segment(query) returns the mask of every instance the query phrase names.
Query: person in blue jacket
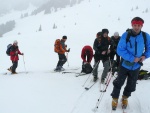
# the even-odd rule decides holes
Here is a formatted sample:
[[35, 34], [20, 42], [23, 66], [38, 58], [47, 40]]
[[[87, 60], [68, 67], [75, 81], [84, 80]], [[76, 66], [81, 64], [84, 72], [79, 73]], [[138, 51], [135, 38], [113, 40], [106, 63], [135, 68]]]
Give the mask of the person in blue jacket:
[[[143, 19], [139, 17], [136, 17], [131, 20], [132, 29], [131, 29], [127, 32], [123, 33], [123, 34], [121, 38], [117, 47], [117, 54], [122, 57], [119, 72], [117, 77], [113, 82], [114, 87], [111, 94], [112, 98], [112, 109], [115, 110], [117, 106], [121, 88], [123, 85], [127, 77], [127, 79], [126, 86], [125, 86], [122, 97], [122, 107], [125, 108], [127, 107], [128, 103], [128, 97], [131, 96], [131, 92], [135, 91], [136, 89], [136, 82], [138, 78], [138, 75], [142, 62], [146, 59], [150, 57], [150, 38], [149, 34], [144, 32], [146, 36], [146, 43], [144, 43], [144, 38], [143, 33], [141, 30], [143, 26], [144, 22], [144, 20]], [[128, 42], [126, 38], [127, 38], [129, 31], [130, 33], [130, 35], [128, 40]]]

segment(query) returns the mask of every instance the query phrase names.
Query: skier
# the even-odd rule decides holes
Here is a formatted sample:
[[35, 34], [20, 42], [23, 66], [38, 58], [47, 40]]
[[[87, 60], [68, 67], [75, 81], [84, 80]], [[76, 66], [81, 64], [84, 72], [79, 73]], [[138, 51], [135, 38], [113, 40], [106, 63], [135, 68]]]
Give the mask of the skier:
[[[91, 46], [87, 45], [83, 47], [81, 53], [81, 57], [83, 61], [82, 64], [82, 69], [81, 73], [84, 72], [86, 73], [86, 71], [85, 67], [88, 66], [86, 67], [91, 67], [91, 64], [90, 64], [92, 60], [93, 56], [93, 50]], [[91, 72], [91, 70], [86, 70], [89, 72], [87, 73]], [[88, 68], [91, 69], [93, 68]]]
[[107, 71], [108, 72], [110, 68], [109, 61], [109, 56], [110, 50], [108, 49], [110, 42], [110, 38], [108, 37], [108, 33], [109, 33], [108, 29], [102, 29], [102, 32], [99, 32], [98, 36], [99, 37], [95, 39], [93, 47], [95, 51], [94, 58], [95, 62], [94, 63], [93, 78], [94, 77], [93, 81], [96, 81], [98, 78], [98, 69], [99, 61], [102, 60], [104, 69], [103, 68], [103, 72], [101, 78], [101, 83], [104, 83], [104, 81], [107, 75]]
[[[144, 38], [143, 33], [141, 30], [143, 26], [144, 22], [144, 20], [143, 19], [139, 17], [136, 17], [131, 20], [131, 24], [132, 28], [130, 31], [130, 34], [129, 39], [127, 42], [127, 37], [129, 33], [129, 32], [124, 32], [120, 40], [117, 48], [117, 52], [122, 58], [120, 66], [118, 75], [116, 79], [113, 82], [114, 87], [112, 93], [111, 92], [112, 100], [112, 109], [115, 110], [117, 106], [121, 88], [123, 85], [127, 77], [128, 77], [126, 86], [125, 86], [122, 97], [122, 108], [124, 109], [127, 107], [128, 103], [128, 97], [131, 96], [131, 92], [135, 91], [136, 89], [136, 82], [138, 78], [138, 74], [141, 66], [141, 63], [146, 59], [150, 57], [150, 38], [149, 34], [145, 33], [146, 37], [146, 45], [144, 42]], [[143, 50], [146, 49], [145, 51]]]
[[12, 66], [9, 68], [7, 69], [13, 73], [11, 74], [17, 74], [16, 69], [18, 65], [18, 62], [19, 58], [18, 53], [19, 55], [23, 55], [25, 54], [21, 53], [19, 49], [17, 40], [16, 39], [13, 43], [12, 47], [11, 45], [10, 54], [10, 58], [12, 62]]
[[66, 63], [67, 59], [65, 55], [65, 52], [70, 52], [70, 47], [67, 51], [66, 47], [67, 48], [66, 44], [65, 46], [66, 39], [67, 41], [67, 36], [63, 36], [61, 40], [59, 39], [58, 38], [55, 42], [55, 52], [59, 53], [58, 54], [59, 60], [56, 67], [54, 71], [64, 71], [65, 69], [63, 67], [64, 64]]
[[[111, 38], [110, 42], [111, 46], [110, 47], [111, 53], [110, 54], [110, 58], [112, 62], [113, 65], [115, 62], [116, 67], [114, 67], [118, 69], [114, 69], [113, 67], [112, 71], [113, 69], [112, 75], [114, 75], [115, 70], [118, 70], [119, 65], [120, 61], [120, 57], [117, 53], [116, 51], [120, 38], [119, 33], [117, 32], [115, 32], [113, 36]], [[114, 62], [114, 58], [116, 54], [116, 59]]]

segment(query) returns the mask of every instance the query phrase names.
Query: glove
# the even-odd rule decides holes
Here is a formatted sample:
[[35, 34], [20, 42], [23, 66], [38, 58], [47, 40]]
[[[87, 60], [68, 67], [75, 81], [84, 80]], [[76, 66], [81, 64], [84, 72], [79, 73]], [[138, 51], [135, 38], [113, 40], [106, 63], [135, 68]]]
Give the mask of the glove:
[[88, 63], [89, 62], [84, 62], [84, 65]]
[[102, 55], [105, 55], [106, 53], [106, 51], [102, 51]]
[[70, 48], [66, 51], [69, 52], [70, 52]]
[[20, 54], [23, 55], [24, 55], [24, 53]]
[[17, 56], [18, 52], [18, 51], [16, 51], [15, 53]]
[[142, 62], [147, 58], [144, 56], [142, 56], [140, 60], [140, 62]]

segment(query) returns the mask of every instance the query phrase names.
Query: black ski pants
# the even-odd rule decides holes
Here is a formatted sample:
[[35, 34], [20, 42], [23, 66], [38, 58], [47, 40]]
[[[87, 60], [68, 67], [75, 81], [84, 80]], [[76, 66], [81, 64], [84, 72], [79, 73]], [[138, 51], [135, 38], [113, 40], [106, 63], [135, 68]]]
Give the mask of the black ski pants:
[[18, 61], [12, 61], [12, 66], [10, 68], [12, 71], [12, 73], [16, 72], [16, 68], [18, 67]]
[[[84, 60], [85, 58], [88, 63], [90, 59], [90, 56], [88, 55], [84, 55]], [[84, 70], [84, 65], [85, 65], [83, 60], [82, 65], [82, 70]], [[81, 70], [81, 72], [82, 72], [82, 71]]]
[[120, 56], [115, 52], [111, 52], [110, 57], [111, 61], [112, 59], [113, 61], [116, 54], [117, 67], [119, 66], [120, 60]]
[[136, 89], [136, 83], [137, 81], [140, 68], [139, 68], [135, 70], [129, 70], [121, 66], [120, 65], [120, 69], [117, 77], [113, 82], [114, 87], [112, 92], [111, 95], [113, 98], [119, 98], [121, 88], [123, 85], [127, 77], [127, 82], [123, 92], [123, 95], [128, 97], [131, 96], [131, 92], [134, 92]]
[[66, 56], [64, 55], [66, 54], [60, 54], [58, 53], [59, 60], [57, 64], [57, 67], [60, 67], [58, 66], [62, 67], [65, 63], [67, 60]]
[[101, 56], [97, 54], [95, 54], [94, 57], [94, 61], [93, 72], [93, 76], [96, 77], [98, 76], [98, 69], [101, 58]]

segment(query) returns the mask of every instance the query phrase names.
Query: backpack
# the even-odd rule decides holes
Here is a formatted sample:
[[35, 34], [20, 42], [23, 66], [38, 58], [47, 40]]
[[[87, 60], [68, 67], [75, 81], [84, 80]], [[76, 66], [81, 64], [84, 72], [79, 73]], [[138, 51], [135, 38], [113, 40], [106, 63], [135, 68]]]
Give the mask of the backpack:
[[88, 64], [83, 64], [82, 67], [82, 71], [81, 72], [88, 74], [92, 72], [93, 69], [91, 65], [87, 63]]
[[140, 70], [139, 72], [138, 79], [140, 80], [144, 79], [145, 80], [149, 79], [150, 75], [150, 73], [146, 70]]
[[12, 44], [8, 44], [7, 47], [6, 53], [9, 57], [10, 55]]
[[54, 46], [54, 50], [57, 54], [59, 52], [60, 48], [60, 39], [56, 39], [55, 42]]

